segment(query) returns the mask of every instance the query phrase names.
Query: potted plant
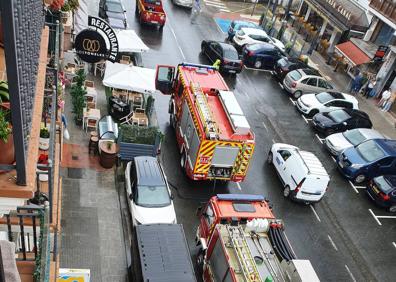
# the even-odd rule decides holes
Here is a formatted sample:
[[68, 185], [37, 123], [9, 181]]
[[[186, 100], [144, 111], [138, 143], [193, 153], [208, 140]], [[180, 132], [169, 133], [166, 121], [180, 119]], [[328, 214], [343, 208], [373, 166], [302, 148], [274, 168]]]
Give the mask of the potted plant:
[[49, 148], [50, 135], [49, 131], [47, 127], [44, 127], [40, 129], [40, 131], [39, 146], [40, 150], [48, 150]]
[[0, 153], [1, 151], [0, 158], [0, 164], [10, 164], [14, 163], [15, 159], [14, 143], [13, 140], [12, 129], [9, 116], [9, 113], [5, 110], [0, 109]]
[[76, 125], [81, 126], [83, 122], [83, 109], [85, 105], [85, 101], [84, 96], [86, 92], [85, 88], [83, 87], [85, 79], [85, 75], [84, 70], [80, 70], [77, 72], [76, 83], [76, 84], [72, 86], [71, 93], [72, 98], [73, 112], [75, 115], [74, 120], [75, 118]]
[[65, 2], [61, 8], [61, 15], [62, 23], [65, 24], [66, 24], [70, 15], [71, 8], [68, 0], [67, 2]]

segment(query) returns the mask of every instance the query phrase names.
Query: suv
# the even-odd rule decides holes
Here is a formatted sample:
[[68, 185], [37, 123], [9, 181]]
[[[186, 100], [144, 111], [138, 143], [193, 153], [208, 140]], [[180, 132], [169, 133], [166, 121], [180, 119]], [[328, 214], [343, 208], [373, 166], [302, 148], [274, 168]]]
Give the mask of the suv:
[[298, 110], [302, 113], [311, 117], [318, 113], [328, 112], [333, 110], [345, 108], [350, 109], [358, 109], [358, 101], [354, 96], [342, 93], [336, 92], [322, 92], [317, 94], [307, 94], [297, 99], [296, 106]]
[[395, 174], [396, 170], [396, 140], [382, 139], [372, 139], [364, 142], [355, 147], [348, 148], [337, 157], [337, 165], [342, 174], [347, 178], [357, 183], [361, 183], [368, 179], [370, 179], [382, 175], [391, 174]]
[[120, 0], [100, 0], [99, 5], [99, 17], [104, 19], [108, 22], [111, 27], [116, 28], [126, 29], [128, 27], [127, 22], [126, 11]]
[[142, 156], [138, 157], [135, 157], [133, 161], [128, 162], [125, 172], [125, 182], [129, 206], [134, 226], [141, 224], [149, 224], [162, 223], [173, 224], [177, 223], [173, 202], [173, 198], [171, 195], [165, 175], [161, 167], [156, 158], [148, 156]]
[[298, 69], [300, 70], [295, 70], [288, 73], [283, 81], [283, 86], [285, 90], [291, 94], [294, 98], [298, 99], [302, 95], [308, 93], [316, 93], [328, 91], [335, 89], [332, 85], [315, 70], [305, 69]]
[[273, 164], [283, 184], [284, 188], [283, 192], [284, 196], [292, 199], [306, 203], [319, 202], [322, 198], [327, 190], [330, 179], [328, 174], [320, 161], [313, 153], [301, 150], [297, 147], [291, 145], [279, 143], [274, 143], [268, 155], [267, 162], [269, 164]]

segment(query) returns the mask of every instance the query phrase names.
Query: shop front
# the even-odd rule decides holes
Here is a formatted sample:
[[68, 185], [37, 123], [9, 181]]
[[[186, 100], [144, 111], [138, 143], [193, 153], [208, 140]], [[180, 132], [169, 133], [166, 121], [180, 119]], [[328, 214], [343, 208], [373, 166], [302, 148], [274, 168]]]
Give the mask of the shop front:
[[369, 26], [369, 23], [365, 11], [360, 7], [349, 0], [303, 0], [300, 5], [297, 13], [298, 15], [298, 20], [302, 26], [302, 30], [305, 30], [312, 35], [307, 35], [307, 40], [319, 44], [322, 54], [333, 53], [335, 45], [347, 41], [351, 37], [355, 37], [362, 38]]

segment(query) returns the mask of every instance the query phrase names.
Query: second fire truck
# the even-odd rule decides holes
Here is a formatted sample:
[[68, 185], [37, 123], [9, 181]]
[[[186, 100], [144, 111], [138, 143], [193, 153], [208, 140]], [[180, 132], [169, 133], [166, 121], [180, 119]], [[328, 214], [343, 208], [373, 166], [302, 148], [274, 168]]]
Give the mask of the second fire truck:
[[169, 105], [170, 123], [175, 129], [177, 141], [181, 155], [181, 166], [186, 172], [187, 176], [194, 180], [228, 180], [239, 182], [245, 179], [251, 158], [252, 158], [255, 145], [255, 137], [243, 112], [234, 94], [229, 89], [223, 78], [215, 68], [209, 66], [190, 64], [181, 64], [176, 67], [170, 66], [158, 66], [156, 76], [156, 88], [165, 94], [172, 94]]

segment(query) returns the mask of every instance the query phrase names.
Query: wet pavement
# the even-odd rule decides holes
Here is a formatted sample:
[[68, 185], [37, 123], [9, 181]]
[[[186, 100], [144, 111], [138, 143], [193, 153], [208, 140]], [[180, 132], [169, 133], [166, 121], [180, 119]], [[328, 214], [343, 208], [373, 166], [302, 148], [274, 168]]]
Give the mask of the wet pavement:
[[[196, 208], [213, 194], [225, 192], [262, 194], [269, 198], [274, 208], [275, 215], [285, 221], [286, 233], [297, 256], [303, 259], [310, 259], [321, 281], [393, 281], [396, 274], [394, 263], [396, 259], [396, 242], [395, 218], [384, 218], [390, 215], [383, 210], [376, 208], [366, 195], [362, 187], [351, 186], [338, 172], [334, 162], [310, 127], [310, 120], [304, 120], [294, 108], [293, 103], [269, 72], [246, 70], [236, 76], [225, 76], [228, 85], [232, 88], [256, 136], [256, 147], [246, 180], [240, 184], [241, 192], [235, 183], [194, 182], [187, 179], [180, 168], [174, 130], [169, 127], [167, 110], [169, 97], [156, 95], [155, 105], [160, 125], [165, 134], [160, 158], [175, 196], [175, 204], [178, 222], [183, 224], [191, 252], [195, 254], [194, 237], [198, 221], [195, 215]], [[121, 268], [129, 265], [131, 258], [123, 250], [128, 249], [128, 236], [130, 220], [124, 203], [122, 169], [117, 171], [116, 184], [113, 170], [99, 172], [94, 169], [84, 169], [83, 180], [65, 176], [64, 193], [64, 219], [61, 267], [91, 268], [91, 273], [101, 278], [91, 281], [122, 281], [115, 279], [107, 280], [102, 277], [122, 272]], [[162, 32], [154, 27], [140, 26], [134, 16], [135, 2], [124, 1], [130, 26], [151, 49], [143, 55], [143, 66], [153, 68], [158, 64], [169, 64], [176, 65], [182, 62], [209, 63], [200, 53], [200, 44], [203, 39], [224, 40], [225, 36], [219, 29], [212, 17], [220, 9], [206, 6], [194, 25], [190, 25], [190, 11], [176, 6], [169, 2], [164, 3], [167, 14], [167, 22]], [[266, 165], [264, 160], [273, 142], [282, 142], [292, 144], [313, 152], [318, 156], [331, 176], [330, 187], [323, 200], [314, 206], [305, 206], [283, 199], [281, 184], [273, 168]], [[394, 134], [394, 130], [387, 121], [387, 116], [377, 112], [372, 103], [360, 99], [360, 107], [370, 113], [376, 128]], [[112, 271], [104, 263], [106, 259], [106, 248], [119, 250], [117, 269]], [[79, 135], [73, 136], [71, 142], [81, 145], [89, 139], [76, 129]], [[89, 247], [83, 247], [85, 240], [95, 234], [99, 234], [89, 242]], [[113, 243], [100, 245], [106, 238]], [[77, 227], [90, 226], [82, 232]], [[79, 215], [84, 223], [80, 226]], [[114, 216], [111, 223], [109, 216]]]

